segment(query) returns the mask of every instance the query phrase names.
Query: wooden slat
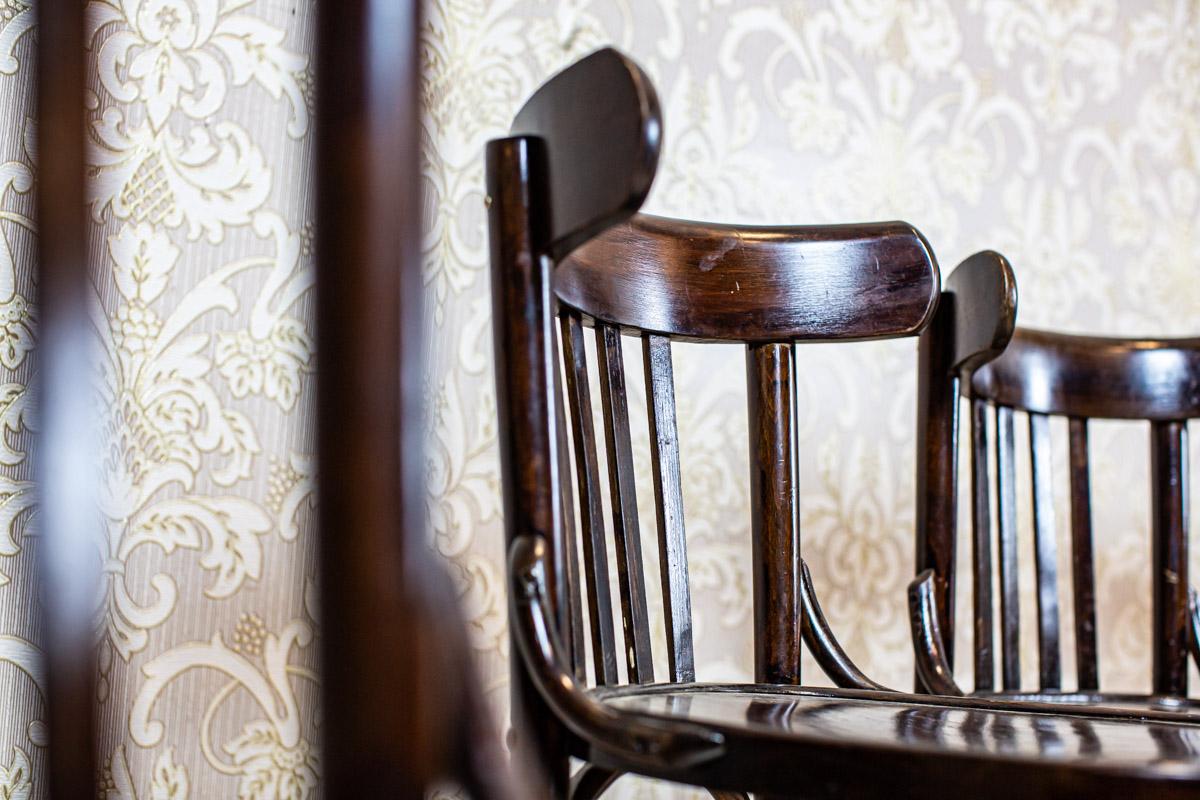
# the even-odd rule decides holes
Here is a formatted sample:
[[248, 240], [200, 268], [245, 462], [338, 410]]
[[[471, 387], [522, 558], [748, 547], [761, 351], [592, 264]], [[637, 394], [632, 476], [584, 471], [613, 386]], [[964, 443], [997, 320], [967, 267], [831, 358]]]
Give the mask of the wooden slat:
[[1075, 626], [1075, 640], [1078, 689], [1083, 690], [1098, 690], [1098, 668], [1096, 634], [1094, 567], [1089, 469], [1088, 434], [1087, 419], [1072, 417], [1069, 421], [1069, 457], [1070, 479], [1073, 595]]
[[584, 562], [584, 577], [588, 594], [588, 609], [596, 685], [609, 685], [617, 682], [616, 649], [606, 543], [598, 461], [585, 348], [581, 320], [577, 313], [569, 312], [560, 316], [566, 362], [566, 388], [572, 427]]
[[972, 483], [973, 584], [975, 655], [974, 687], [977, 692], [993, 690], [995, 669], [994, 658], [991, 535], [990, 517], [987, 424], [986, 417], [988, 405], [984, 400], [971, 400], [972, 463], [971, 467]]
[[755, 676], [759, 683], [799, 684], [801, 676], [800, 664], [801, 648], [800, 540], [796, 464], [795, 414], [796, 394], [793, 351], [788, 344], [749, 345], [747, 349], [747, 384], [750, 448], [753, 594], [755, 634]]
[[997, 443], [997, 479], [998, 543], [1000, 587], [1002, 682], [1004, 690], [1016, 690], [1020, 688], [1019, 622], [1019, 602], [1016, 515], [1015, 456], [1013, 410], [1009, 407], [997, 405], [995, 412]]
[[586, 680], [586, 660], [582, 614], [582, 601], [580, 587], [578, 533], [575, 523], [575, 505], [569, 476], [571, 472], [566, 420], [558, 341], [552, 336], [554, 349], [553, 366], [555, 404], [558, 411], [556, 429], [560, 494], [562, 509], [561, 515], [563, 530], [559, 540], [565, 544], [564, 553], [566, 583], [564, 590], [566, 605], [566, 616], [560, 623], [565, 630], [564, 640], [570, 649], [569, 657], [576, 678], [582, 681]]
[[634, 469], [628, 415], [628, 410], [620, 332], [615, 326], [601, 324], [596, 327], [597, 352], [599, 364], [611, 495], [611, 509], [616, 547], [628, 675], [631, 683], [648, 683], [653, 681], [653, 669], [639, 527], [636, 502]]
[[1039, 679], [1041, 689], [1058, 689], [1061, 685], [1057, 572], [1057, 546], [1054, 520], [1049, 419], [1046, 415], [1031, 412], [1028, 416], [1032, 470], [1032, 488], [1038, 623]]
[[1156, 694], [1183, 696], [1187, 693], [1187, 615], [1188, 601], [1187, 544], [1187, 468], [1186, 421], [1152, 422], [1152, 502], [1153, 690]]
[[668, 648], [669, 671], [673, 682], [691, 682], [695, 680], [690, 589], [688, 578], [688, 567], [672, 362], [670, 340], [663, 336], [644, 334], [642, 338], [645, 379], [659, 546], [659, 561]]

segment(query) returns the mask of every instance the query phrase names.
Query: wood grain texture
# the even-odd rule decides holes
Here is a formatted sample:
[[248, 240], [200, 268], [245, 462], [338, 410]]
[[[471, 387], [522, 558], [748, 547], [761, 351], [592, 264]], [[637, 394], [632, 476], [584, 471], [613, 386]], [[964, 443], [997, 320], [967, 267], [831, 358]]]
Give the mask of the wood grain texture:
[[1095, 690], [1099, 688], [1096, 632], [1095, 587], [1088, 444], [1088, 424], [1086, 419], [1072, 418], [1068, 421], [1071, 517], [1072, 575], [1075, 628], [1075, 639], [1078, 689], [1083, 690]]
[[998, 405], [995, 410], [995, 422], [997, 442], [997, 493], [998, 543], [1000, 590], [1002, 686], [1007, 691], [1019, 690], [1020, 686], [1020, 609], [1018, 573], [1014, 423], [1012, 408]]
[[1152, 531], [1152, 568], [1153, 690], [1156, 694], [1187, 696], [1188, 607], [1188, 496], [1187, 429], [1184, 421], [1154, 422], [1151, 428]]
[[[545, 160], [540, 143], [525, 137], [489, 141], [487, 155], [495, 373], [497, 387], [498, 433], [506, 541], [511, 545], [520, 536], [535, 534], [545, 538], [550, 566], [545, 581], [550, 608], [558, 610], [557, 587], [561, 585], [558, 533], [562, 530], [556, 484], [558, 473], [551, 362], [552, 310], [549, 306], [549, 264], [537, 255], [544, 243], [544, 198], [537, 188], [545, 186]], [[538, 766], [536, 793], [562, 796], [568, 789], [569, 776], [565, 734], [526, 670], [514, 662], [511, 700], [514, 750], [519, 763]], [[510, 654], [514, 660], [520, 657], [515, 647]]]
[[796, 394], [794, 352], [789, 344], [748, 345], [746, 359], [750, 454], [750, 479], [755, 670], [756, 680], [763, 683], [799, 684], [801, 635], [799, 503], [797, 477], [795, 417]]
[[1049, 420], [1045, 415], [1032, 413], [1028, 417], [1032, 474], [1032, 497], [1036, 586], [1036, 604], [1038, 623], [1039, 681], [1041, 690], [1059, 689], [1061, 684], [1056, 532], [1054, 522]]
[[1200, 339], [1157, 340], [1090, 337], [1024, 328], [1019, 330], [1002, 356], [974, 373], [972, 395], [1038, 413], [1089, 418], [1172, 420], [1200, 416]]
[[670, 341], [661, 335], [644, 334], [642, 339], [652, 467], [659, 546], [660, 581], [662, 586], [670, 679], [674, 682], [690, 682], [695, 680], [691, 605], [680, 464], [679, 441], [676, 419], [674, 382]]
[[601, 231], [636, 212], [648, 193], [656, 170], [662, 138], [662, 122], [658, 99], [651, 82], [637, 64], [614, 48], [600, 49], [544, 82], [518, 112], [509, 131], [512, 136], [537, 137], [544, 145], [547, 208], [545, 237], [541, 251], [557, 259]]
[[576, 250], [558, 267], [554, 287], [560, 299], [597, 320], [685, 339], [758, 342], [815, 339], [873, 339], [911, 335], [924, 328], [936, 304], [940, 284], [935, 260], [921, 234], [905, 223], [828, 226], [767, 227], [727, 226], [679, 221], [639, 214], [627, 223], [615, 227]]
[[616, 647], [608, 563], [608, 552], [604, 524], [599, 465], [583, 330], [578, 313], [563, 313], [560, 319], [566, 365], [566, 387], [575, 455], [576, 478], [579, 497], [580, 522], [594, 671], [597, 684], [608, 685], [617, 681]]
[[647, 599], [638, 515], [628, 407], [620, 332], [613, 326], [601, 325], [596, 328], [596, 348], [599, 367], [608, 462], [612, 527], [615, 539], [627, 668], [629, 681], [639, 683], [652, 682], [654, 674], [649, 629]]
[[974, 632], [975, 650], [974, 685], [975, 691], [989, 691], [993, 688], [995, 671], [993, 598], [992, 533], [989, 494], [990, 490], [987, 425], [987, 404], [978, 400], [971, 400], [971, 430], [972, 446], [971, 472], [972, 484], [972, 546]]
[[561, 376], [558, 338], [551, 338], [554, 346], [553, 368], [555, 406], [558, 411], [556, 422], [557, 451], [559, 460], [561, 515], [563, 530], [559, 540], [563, 542], [564, 558], [564, 590], [561, 594], [565, 596], [566, 612], [562, 620], [562, 635], [569, 648], [569, 656], [576, 678], [583, 681], [586, 677], [586, 654], [579, 558], [579, 533], [575, 521], [575, 503], [569, 476], [572, 472], [566, 420], [566, 406]]

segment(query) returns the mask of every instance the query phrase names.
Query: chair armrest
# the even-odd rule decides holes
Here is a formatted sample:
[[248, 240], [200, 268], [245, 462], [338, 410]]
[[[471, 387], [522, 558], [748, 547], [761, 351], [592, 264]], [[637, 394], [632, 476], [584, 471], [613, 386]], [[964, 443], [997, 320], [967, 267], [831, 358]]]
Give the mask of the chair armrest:
[[917, 674], [925, 689], [932, 694], [952, 696], [965, 696], [964, 692], [956, 683], [946, 655], [947, 652], [940, 627], [937, 603], [933, 588], [934, 576], [933, 570], [925, 569], [909, 584], [908, 590], [911, 630]]
[[840, 688], [848, 688], [881, 691], [894, 691], [871, 680], [855, 665], [840, 645], [825, 619], [815, 592], [807, 563], [801, 560], [801, 571], [802, 637], [824, 672]]
[[547, 611], [545, 576], [546, 542], [541, 535], [525, 534], [514, 539], [510, 546], [510, 617], [512, 633], [532, 682], [546, 702], [566, 727], [591, 747], [612, 752], [625, 761], [660, 769], [689, 767], [715, 759], [724, 754], [724, 736], [718, 731], [683, 720], [666, 720], [615, 709], [592, 697], [563, 666], [563, 645]]

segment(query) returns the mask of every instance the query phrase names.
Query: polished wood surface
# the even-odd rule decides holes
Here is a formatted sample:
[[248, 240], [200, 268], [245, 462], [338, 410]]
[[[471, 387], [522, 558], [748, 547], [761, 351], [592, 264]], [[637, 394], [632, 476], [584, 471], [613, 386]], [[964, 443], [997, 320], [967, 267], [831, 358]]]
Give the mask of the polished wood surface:
[[669, 339], [660, 335], [643, 334], [642, 338], [647, 406], [649, 410], [650, 444], [659, 545], [660, 583], [662, 587], [666, 630], [669, 676], [671, 682], [691, 682], [695, 679], [690, 588], [687, 569], [687, 555], [672, 358]]
[[639, 214], [626, 224], [617, 225], [583, 245], [562, 262], [555, 274], [555, 292], [564, 303], [599, 321], [682, 339], [767, 342], [870, 339], [912, 335], [924, 327], [936, 304], [939, 288], [937, 267], [927, 243], [917, 230], [904, 223], [775, 227], [733, 226], [680, 221]]
[[[38, 436], [33, 455], [39, 498], [37, 559], [42, 601], [33, 612], [41, 614], [46, 653], [47, 751], [48, 796], [61, 799], [96, 797], [95, 725], [95, 617], [100, 584], [99, 552], [103, 551], [99, 504], [101, 461], [96, 433], [103, 424], [96, 411], [103, 407], [87, 385], [99, 362], [89, 321], [89, 284], [84, 183], [85, 157], [85, 57], [84, 8], [69, 0], [43, 0], [37, 4], [37, 142], [38, 162], [37, 217], [40, 234], [38, 245]], [[10, 774], [15, 793], [21, 777]]]
[[581, 60], [574, 69], [562, 71], [542, 85], [517, 113], [510, 130], [511, 136], [537, 138], [541, 146], [528, 154], [537, 160], [532, 173], [545, 183], [535, 187], [547, 203], [544, 215], [539, 215], [539, 250], [557, 259], [637, 210], [648, 193], [656, 168], [662, 137], [662, 123], [658, 99], [651, 82], [637, 64], [613, 48], [603, 48]]
[[[1200, 779], [1200, 761], [1194, 756], [1200, 745], [1200, 726], [1178, 724], [1191, 715], [1162, 713], [1152, 720], [1135, 719], [1112, 710], [1089, 713], [985, 700], [936, 698], [879, 693], [769, 687], [699, 685], [620, 690], [605, 694], [606, 701], [617, 708], [712, 725], [728, 736], [731, 747], [754, 742], [760, 754], [756, 791], [795, 790], [798, 781], [811, 788], [811, 796], [928, 797], [933, 790], [975, 798], [1008, 798], [1018, 786], [1022, 797], [1184, 797]], [[877, 762], [853, 762], [853, 747], [869, 748]]]
[[[946, 278], [936, 313], [919, 338], [918, 353], [917, 481], [915, 556], [916, 571], [933, 570], [934, 604], [939, 613], [938, 626], [950, 645], [954, 640], [954, 595], [958, 486], [959, 408], [958, 395], [963, 374], [995, 357], [1008, 344], [1015, 326], [1017, 291], [1011, 265], [998, 253], [985, 250], [966, 259]], [[944, 654], [953, 667], [952, 645]]]
[[796, 382], [794, 352], [789, 344], [754, 345], [747, 349], [747, 387], [750, 446], [750, 472], [752, 591], [755, 634], [754, 650], [755, 680], [765, 683], [796, 684], [801, 680], [800, 565], [799, 493], [795, 426]]
[[1153, 688], [1155, 694], [1185, 697], [1187, 692], [1189, 619], [1188, 614], [1188, 500], [1187, 426], [1183, 421], [1157, 421], [1151, 425], [1151, 478], [1152, 486], [1151, 533], [1152, 545], [1151, 549]]
[[[552, 395], [550, 265], [543, 257], [545, 198], [532, 188], [544, 184], [545, 176], [536, 171], [544, 162], [541, 139], [519, 137], [490, 141], [487, 148], [488, 198], [491, 253], [495, 364], [498, 415], [503, 422], [498, 433], [506, 540], [510, 549], [523, 537], [536, 534], [543, 542], [545, 611], [556, 628], [564, 623], [557, 590], [563, 581], [561, 504], [558, 496], [556, 408]], [[511, 703], [513, 721], [512, 746], [519, 760], [540, 765], [542, 783], [530, 789], [536, 795], [564, 796], [570, 784], [565, 734], [522, 663], [520, 649], [513, 648]]]
[[1002, 358], [975, 372], [972, 382], [973, 395], [996, 403], [1039, 413], [1079, 418], [1177, 420], [1200, 416], [1200, 339], [1157, 340], [1082, 336], [1032, 329], [1021, 329]]
[[[1071, 510], [1072, 588], [1074, 608], [1077, 685], [1080, 690], [1098, 690], [1098, 663], [1095, 621], [1095, 584], [1092, 533], [1090, 479], [1087, 420], [1072, 417], [1068, 422], [1069, 434], [1070, 504]], [[985, 453], [975, 458], [987, 458]]]
[[419, 3], [356, 0], [322, 8], [318, 48], [320, 105], [317, 118], [317, 337], [322, 359], [317, 383], [322, 674], [322, 781], [326, 798], [422, 797], [442, 780], [459, 781], [474, 798], [510, 797], [505, 753], [487, 718], [453, 588], [429, 549], [424, 517], [420, 225], [418, 149], [418, 59]]
[[[658, 113], [625, 57], [609, 52], [585, 58], [540, 88], [520, 114], [519, 135], [488, 146], [488, 182], [501, 458], [506, 511], [514, 666], [514, 744], [539, 759], [546, 778], [534, 791], [558, 797], [596, 797], [627, 771], [707, 787], [714, 797], [787, 797], [860, 796], [882, 786], [879, 760], [932, 757], [924, 743], [861, 741], [829, 730], [816, 748], [789, 745], [790, 731], [765, 736], [753, 719], [709, 720], [617, 705], [617, 695], [659, 691], [652, 655], [667, 653], [667, 686], [690, 687], [695, 671], [681, 467], [688, 450], [677, 429], [673, 345], [680, 340], [744, 343], [746, 355], [756, 673], [779, 688], [800, 682], [800, 649], [806, 645], [841, 691], [894, 696], [854, 666], [825, 617], [801, 552], [797, 422], [799, 342], [859, 340], [923, 334], [938, 308], [944, 333], [925, 337], [946, 367], [936, 387], [947, 409], [957, 407], [957, 371], [994, 357], [1010, 336], [1015, 293], [1008, 264], [995, 254], [981, 254], [965, 263], [942, 291], [936, 262], [920, 234], [904, 223], [754, 228], [675, 221], [633, 214], [644, 193], [646, 162], [632, 154], [662, 130]], [[634, 344], [641, 344], [664, 622], [662, 634], [652, 628], [634, 479], [626, 362]], [[628, 139], [596, 156], [597, 138], [617, 129]], [[593, 422], [592, 373], [599, 379], [601, 429]], [[617, 603], [609, 591], [608, 559], [616, 564]], [[931, 505], [925, 528], [934, 532], [943, 509]], [[591, 643], [591, 670], [580, 669], [584, 640]], [[586, 762], [572, 779], [566, 774], [569, 756]], [[582, 227], [582, 233], [562, 224], [563, 207]], [[594, 363], [590, 364], [585, 329], [594, 329]], [[589, 614], [574, 613], [576, 592], [585, 597]], [[957, 305], [977, 323], [940, 311]], [[569, 487], [576, 489], [578, 513], [570, 511]], [[931, 466], [929, 484], [945, 485]]]
[[[1017, 696], [1029, 687], [1021, 686], [1015, 469], [1014, 419], [1024, 415], [1029, 425], [1035, 577], [1034, 618], [1038, 633], [1038, 689], [1049, 702], [1062, 700], [1059, 594], [1068, 589], [1073, 607], [1077, 693], [1106, 702], [1107, 693], [1100, 692], [1095, 587], [1095, 562], [1090, 485], [1089, 422], [1092, 418], [1148, 420], [1152, 510], [1150, 539], [1152, 608], [1152, 697], [1141, 697], [1142, 706], [1187, 696], [1189, 649], [1200, 652], [1193, 642], [1194, 619], [1189, 593], [1187, 419], [1200, 414], [1200, 339], [1159, 340], [1082, 336], [1021, 328], [1001, 356], [963, 376], [959, 387], [972, 404], [975, 445], [971, 451], [975, 477], [973, 527], [976, 630], [992, 612], [988, 489], [986, 478], [988, 444], [983, 426], [987, 407], [995, 408], [998, 540], [1001, 686], [1005, 696]], [[1051, 416], [1067, 417], [1071, 580], [1069, 587], [1060, 586], [1051, 468], [1054, 462], [1049, 431]], [[933, 674], [951, 641], [944, 629], [945, 642], [929, 648], [921, 644], [932, 639], [929, 620], [914, 612], [918, 658], [928, 662], [918, 671]], [[976, 638], [976, 691], [991, 695], [995, 683], [988, 673], [993, 656], [991, 639], [986, 634]], [[943, 542], [938, 559], [952, 573], [951, 550]], [[943, 619], [942, 597], [933, 598], [931, 611]]]

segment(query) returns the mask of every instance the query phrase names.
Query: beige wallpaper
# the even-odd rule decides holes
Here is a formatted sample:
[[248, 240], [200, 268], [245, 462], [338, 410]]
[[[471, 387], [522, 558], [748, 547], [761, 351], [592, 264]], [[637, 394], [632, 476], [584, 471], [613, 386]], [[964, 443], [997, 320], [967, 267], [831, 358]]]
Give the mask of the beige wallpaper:
[[[1022, 322], [1101, 332], [1196, 332], [1200, 296], [1200, 2], [1148, 1], [885, 0], [428, 0], [425, 32], [425, 253], [431, 335], [429, 505], [437, 549], [451, 562], [471, 623], [479, 669], [499, 714], [506, 704], [507, 668], [481, 152], [486, 139], [501, 135], [524, 96], [553, 71], [604, 42], [626, 49], [654, 76], [664, 105], [667, 146], [649, 210], [698, 219], [785, 223], [907, 218], [927, 234], [946, 268], [982, 246], [1002, 249], [1019, 271]], [[90, 0], [90, 190], [96, 307], [108, 415], [106, 591], [97, 620], [106, 798], [312, 798], [319, 793], [312, 495], [311, 149], [313, 0]], [[805, 551], [829, 616], [850, 652], [876, 678], [902, 686], [910, 680], [902, 590], [911, 572], [914, 352], [911, 341], [803, 349], [803, 526]], [[32, 10], [27, 0], [0, 0], [0, 101], [9, 134], [0, 139], [0, 498], [0, 797], [44, 797], [44, 737], [31, 559], [37, 545], [29, 482], [33, 235]], [[675, 361], [701, 679], [741, 678], [750, 675], [745, 416], [741, 350], [682, 346]], [[1138, 426], [1107, 424], [1094, 432], [1103, 681], [1112, 688], [1148, 689], [1147, 445]], [[628, 779], [618, 791], [629, 797], [691, 796], [691, 792]], [[642, 499], [650, 497], [646, 441], [636, 447]], [[627, 351], [635, 399], [638, 349]]]
[[[1093, 332], [1195, 334], [1200, 328], [1200, 4], [1194, 0], [1124, 3], [1113, 0], [505, 0], [429, 0], [426, 33], [426, 267], [433, 328], [431, 506], [439, 550], [453, 562], [472, 625], [480, 667], [498, 709], [506, 706], [506, 651], [482, 169], [483, 143], [503, 133], [522, 100], [551, 73], [599, 45], [612, 43], [630, 53], [653, 76], [663, 104], [666, 134], [663, 160], [647, 210], [695, 219], [773, 223], [813, 223], [902, 218], [926, 233], [946, 271], [975, 250], [991, 246], [1010, 256], [1019, 277], [1022, 323]], [[828, 615], [850, 652], [873, 677], [899, 687], [911, 684], [903, 590], [912, 573], [915, 347], [912, 342], [802, 348], [802, 523], [804, 549]], [[676, 356], [684, 488], [700, 679], [747, 678], [751, 675], [744, 366], [739, 348], [682, 346]], [[1141, 426], [1112, 423], [1093, 430], [1102, 680], [1110, 688], [1149, 690], [1148, 444]], [[625, 351], [635, 408], [643, 531], [654, 530], [637, 346]], [[689, 796], [693, 793], [627, 779], [618, 790], [628, 797]], [[1065, 427], [1054, 427], [1058, 493], [1065, 497]], [[1029, 502], [1021, 509], [1026, 563], [1030, 567]], [[1060, 537], [1068, 531], [1065, 498], [1058, 506]], [[1067, 636], [1064, 668], [1073, 677], [1072, 640]], [[1028, 464], [1021, 464], [1022, 497], [1028, 498]], [[959, 652], [970, 645], [968, 626], [960, 626]], [[1034, 648], [1034, 625], [1025, 624], [1026, 647]], [[1025, 597], [1032, 598], [1032, 572], [1023, 576]], [[1032, 653], [1022, 662], [1034, 682]], [[969, 660], [958, 677], [970, 685]]]

